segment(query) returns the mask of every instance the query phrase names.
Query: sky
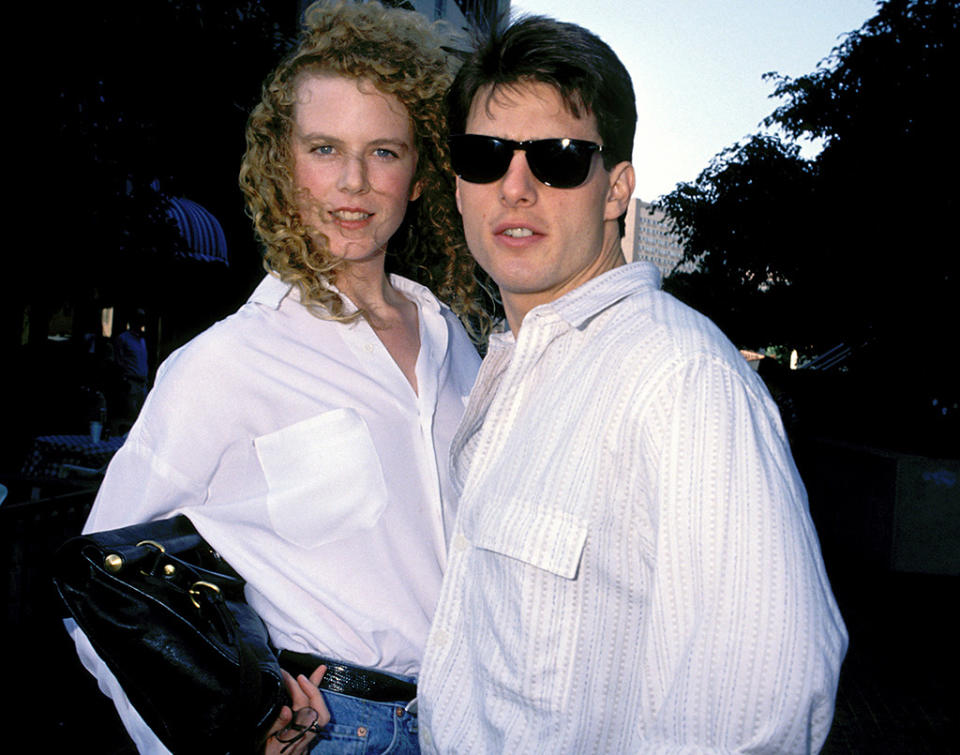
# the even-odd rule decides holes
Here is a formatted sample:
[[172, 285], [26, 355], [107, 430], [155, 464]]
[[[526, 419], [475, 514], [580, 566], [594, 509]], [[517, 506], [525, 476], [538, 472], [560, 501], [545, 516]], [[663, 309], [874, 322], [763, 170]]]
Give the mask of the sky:
[[[582, 25], [600, 36], [618, 54], [630, 73], [637, 98], [638, 119], [634, 158], [637, 180], [635, 195], [649, 202], [674, 189], [677, 183], [693, 181], [719, 151], [760, 130], [760, 122], [780, 104], [770, 97], [776, 82], [762, 80], [763, 74], [771, 71], [794, 77], [813, 72], [847, 32], [854, 31], [878, 12], [877, 0], [587, 0], [511, 0], [514, 12], [538, 13]], [[815, 144], [804, 148], [807, 158], [817, 153]]]

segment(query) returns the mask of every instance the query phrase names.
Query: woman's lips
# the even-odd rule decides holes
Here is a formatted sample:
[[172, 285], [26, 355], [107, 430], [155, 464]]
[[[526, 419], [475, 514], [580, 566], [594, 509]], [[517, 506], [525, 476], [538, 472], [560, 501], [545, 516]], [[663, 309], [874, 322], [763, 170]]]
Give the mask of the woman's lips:
[[332, 222], [341, 228], [347, 230], [354, 230], [362, 228], [368, 224], [375, 213], [359, 208], [337, 208], [330, 211], [329, 215]]

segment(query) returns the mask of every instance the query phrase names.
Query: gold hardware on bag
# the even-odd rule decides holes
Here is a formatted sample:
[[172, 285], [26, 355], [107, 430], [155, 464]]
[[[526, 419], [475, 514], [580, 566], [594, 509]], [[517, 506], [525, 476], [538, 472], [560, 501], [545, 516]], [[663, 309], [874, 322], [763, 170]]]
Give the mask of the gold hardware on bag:
[[196, 581], [191, 587], [189, 591], [191, 601], [198, 610], [201, 606], [197, 598], [202, 592], [197, 588], [205, 587], [218, 594], [221, 592], [218, 586], [212, 583], [205, 581]]
[[123, 568], [124, 562], [121, 556], [114, 554], [108, 554], [104, 559], [104, 566], [107, 571], [111, 573], [118, 573]]
[[[151, 546], [159, 550], [162, 555], [166, 553], [164, 546], [157, 541], [146, 539], [147, 540], [142, 540], [137, 543], [137, 547], [147, 546]], [[164, 569], [164, 574], [168, 577], [172, 575], [174, 567], [165, 564]], [[151, 576], [152, 572], [148, 572], [141, 569], [140, 573], [146, 576]], [[156, 567], [156, 562], [154, 567]]]
[[165, 564], [163, 568], [164, 576], [171, 577], [175, 575], [176, 571], [176, 567], [172, 564]]

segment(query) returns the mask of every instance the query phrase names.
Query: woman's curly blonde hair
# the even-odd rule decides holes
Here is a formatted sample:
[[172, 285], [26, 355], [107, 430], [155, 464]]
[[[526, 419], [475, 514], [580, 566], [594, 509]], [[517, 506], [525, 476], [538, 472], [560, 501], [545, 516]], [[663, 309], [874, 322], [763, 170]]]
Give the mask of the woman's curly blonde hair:
[[263, 87], [261, 100], [249, 117], [246, 132], [247, 146], [240, 173], [240, 185], [256, 232], [265, 249], [265, 266], [299, 288], [302, 301], [320, 316], [347, 321], [359, 315], [345, 315], [339, 295], [329, 286], [341, 262], [330, 254], [324, 238], [312, 239], [298, 212], [297, 188], [294, 184], [291, 139], [296, 78], [303, 72], [329, 73], [371, 81], [379, 91], [395, 96], [405, 107], [412, 121], [418, 158], [415, 180], [420, 182], [422, 196], [410, 205], [403, 223], [388, 244], [388, 268], [428, 286], [459, 315], [474, 336], [486, 331], [488, 319], [478, 302], [474, 262], [467, 252], [454, 199], [453, 173], [449, 161], [444, 95], [452, 79], [453, 61], [440, 45], [448, 41], [422, 15], [401, 9], [384, 7], [378, 2], [351, 2], [323, 0], [310, 6], [304, 14], [304, 28], [296, 48], [280, 62]]

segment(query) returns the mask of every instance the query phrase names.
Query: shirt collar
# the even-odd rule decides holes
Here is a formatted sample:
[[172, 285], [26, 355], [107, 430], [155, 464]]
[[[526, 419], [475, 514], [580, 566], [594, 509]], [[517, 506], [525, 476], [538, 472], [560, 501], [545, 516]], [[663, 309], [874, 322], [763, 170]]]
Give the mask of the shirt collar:
[[[535, 307], [528, 312], [524, 319], [524, 327], [531, 325], [533, 320], [548, 316], [560, 318], [574, 328], [578, 327], [594, 316], [627, 296], [640, 292], [659, 290], [661, 281], [659, 269], [651, 263], [643, 261], [624, 265], [600, 275], [553, 301]], [[514, 335], [508, 328], [507, 322], [505, 317], [497, 323], [488, 341], [488, 351], [509, 348], [515, 343]]]
[[654, 291], [660, 288], [660, 273], [656, 266], [648, 262], [636, 262], [617, 267], [590, 280], [552, 302], [540, 306], [530, 311], [552, 312], [574, 327], [578, 327], [603, 310], [608, 308], [627, 296], [646, 290]]
[[294, 287], [290, 284], [283, 281], [273, 272], [267, 274], [250, 296], [248, 300], [249, 302], [263, 305], [278, 310], [282, 302], [285, 297], [290, 294]]
[[390, 280], [392, 285], [410, 298], [415, 299], [421, 310], [440, 312], [441, 306], [439, 301], [427, 287], [411, 280], [395, 274], [390, 274]]
[[[299, 289], [291, 284], [283, 281], [273, 272], [267, 274], [250, 296], [248, 301], [266, 306], [277, 310], [285, 298], [289, 295], [293, 296], [296, 301], [300, 301]], [[439, 312], [441, 308], [440, 304], [427, 287], [398, 275], [390, 274], [390, 280], [392, 285], [410, 298], [415, 299], [421, 309], [435, 312]], [[345, 295], [343, 299], [348, 311], [356, 310], [354, 306]], [[333, 291], [340, 293], [334, 284], [328, 284]]]

